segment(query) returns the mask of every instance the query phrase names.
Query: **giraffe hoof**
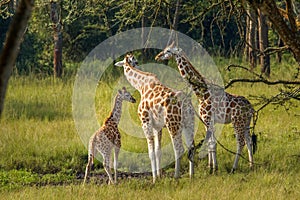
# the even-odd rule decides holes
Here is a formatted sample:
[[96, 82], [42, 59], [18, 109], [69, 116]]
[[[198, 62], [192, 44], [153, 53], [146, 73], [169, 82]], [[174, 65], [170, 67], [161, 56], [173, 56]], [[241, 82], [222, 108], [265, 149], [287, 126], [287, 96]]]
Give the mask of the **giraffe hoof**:
[[178, 174], [174, 174], [174, 177], [176, 180], [180, 178], [180, 175]]
[[115, 182], [113, 181], [108, 181], [108, 185], [115, 185]]
[[234, 174], [236, 170], [233, 168], [232, 167], [230, 174]]
[[217, 175], [218, 171], [218, 168], [213, 168], [212, 170], [212, 174], [215, 175]]

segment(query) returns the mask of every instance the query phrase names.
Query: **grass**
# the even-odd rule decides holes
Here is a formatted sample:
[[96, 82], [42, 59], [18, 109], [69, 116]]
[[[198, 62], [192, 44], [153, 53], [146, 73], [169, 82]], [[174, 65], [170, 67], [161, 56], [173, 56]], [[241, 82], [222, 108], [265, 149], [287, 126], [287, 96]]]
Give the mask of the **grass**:
[[7, 193], [2, 194], [2, 199], [49, 199], [49, 195], [53, 199], [127, 199], [131, 198], [138, 199], [155, 199], [159, 198], [164, 199], [295, 199], [300, 195], [298, 186], [292, 181], [286, 178], [287, 175], [282, 173], [253, 173], [249, 174], [237, 174], [233, 176], [229, 175], [216, 176], [206, 175], [198, 175], [192, 183], [188, 178], [182, 178], [178, 181], [170, 178], [165, 178], [154, 185], [149, 184], [149, 180], [129, 180], [123, 181], [116, 186], [100, 185], [94, 185], [90, 184], [85, 186], [71, 184], [71, 185], [35, 187], [27, 187]]
[[[80, 177], [84, 171], [87, 160], [87, 151], [76, 130], [72, 114], [72, 95], [74, 81], [73, 77], [63, 80], [55, 80], [51, 78], [40, 78], [33, 76], [14, 76], [10, 80], [5, 106], [5, 110], [0, 126], [1, 135], [0, 140], [0, 199], [126, 199], [130, 198], [141, 199], [264, 199], [300, 199], [300, 193], [300, 126], [299, 121], [300, 106], [299, 102], [293, 102], [296, 107], [290, 106], [287, 112], [285, 108], [272, 105], [267, 106], [260, 114], [256, 129], [258, 137], [258, 152], [253, 157], [258, 164], [253, 171], [249, 171], [247, 161], [240, 159], [238, 172], [233, 175], [227, 173], [233, 164], [234, 156], [218, 146], [219, 172], [215, 175], [210, 175], [206, 167], [207, 159], [197, 160], [195, 177], [192, 181], [188, 179], [187, 158], [182, 159], [182, 178], [176, 180], [172, 179], [173, 164], [167, 165], [164, 169], [164, 177], [154, 185], [151, 184], [151, 176], [140, 179], [120, 179], [118, 185], [114, 186], [99, 183], [97, 174], [103, 172], [101, 162], [96, 162], [96, 174], [91, 183], [83, 187]], [[112, 91], [113, 85], [102, 83], [97, 86], [95, 99], [96, 117], [100, 125], [110, 112], [113, 96]], [[260, 84], [236, 84], [227, 91], [249, 97], [253, 95], [264, 95], [269, 97], [277, 93], [282, 86], [271, 87]], [[126, 134], [125, 128], [122, 132], [122, 142], [124, 150], [147, 153], [146, 141]], [[228, 125], [223, 128], [219, 141], [234, 152], [236, 146], [232, 127]], [[221, 58], [216, 60], [226, 83], [230, 78], [246, 76], [248, 75], [238, 70], [229, 72], [225, 72], [223, 67], [237, 60], [223, 60]], [[293, 76], [293, 68], [285, 63], [279, 66], [274, 66], [273, 79], [288, 79]], [[149, 159], [141, 160], [133, 158], [123, 158], [120, 170], [134, 170], [137, 162], [144, 162], [147, 168]], [[139, 121], [136, 116], [137, 104], [128, 105], [123, 109], [128, 109], [133, 121], [139, 125]], [[204, 128], [200, 123], [196, 138], [197, 143], [203, 138]], [[168, 144], [170, 140], [168, 134], [164, 132], [163, 145]], [[254, 98], [250, 98], [253, 105], [257, 102]], [[139, 99], [139, 93], [134, 93], [135, 98]], [[130, 164], [130, 169], [122, 167]], [[127, 117], [120, 119], [126, 122]], [[246, 156], [246, 150], [242, 154]]]

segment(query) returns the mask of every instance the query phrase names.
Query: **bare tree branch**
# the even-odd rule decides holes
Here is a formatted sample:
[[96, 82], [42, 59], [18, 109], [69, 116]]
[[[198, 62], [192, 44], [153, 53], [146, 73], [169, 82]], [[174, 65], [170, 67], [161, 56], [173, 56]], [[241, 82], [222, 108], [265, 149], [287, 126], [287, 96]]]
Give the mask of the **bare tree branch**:
[[288, 50], [289, 49], [288, 46], [284, 46], [280, 47], [270, 47], [266, 48], [263, 52], [258, 53], [258, 56], [263, 55], [269, 54], [267, 55], [269, 55], [284, 51]]
[[[294, 88], [287, 90], [289, 91], [281, 90], [279, 93], [275, 95], [270, 98], [268, 98], [264, 96], [251, 96], [252, 99], [255, 99], [260, 101], [253, 106], [262, 105], [259, 109], [255, 109], [257, 113], [262, 110], [268, 105], [270, 104], [283, 106], [288, 102], [293, 99], [299, 101], [300, 101], [300, 87], [296, 87]], [[289, 111], [289, 107], [285, 107], [287, 111], [288, 109]]]
[[274, 81], [270, 81], [266, 79], [261, 75], [256, 73], [249, 69], [243, 66], [237, 65], [229, 65], [227, 68], [228, 72], [229, 70], [230, 72], [231, 68], [239, 68], [251, 73], [253, 75], [257, 78], [253, 79], [249, 79], [243, 78], [233, 79], [228, 82], [225, 87], [225, 89], [229, 88], [230, 87], [235, 83], [241, 82], [246, 83], [263, 83], [269, 85], [276, 85], [280, 84], [287, 85], [300, 85], [300, 81], [281, 80]]
[[214, 8], [224, 3], [226, 1], [219, 1], [221, 2], [214, 3], [210, 6], [209, 7], [204, 9], [204, 11], [200, 13], [196, 16], [192, 18], [187, 20], [183, 20], [184, 23], [187, 23], [192, 22], [196, 20], [201, 19], [210, 11]]
[[235, 83], [241, 82], [248, 83], [263, 83], [269, 85], [276, 85], [280, 84], [289, 85], [300, 85], [300, 81], [293, 81], [281, 80], [273, 81], [269, 81], [265, 79], [244, 79], [240, 78], [242, 79], [234, 79], [229, 81], [225, 87], [225, 89], [229, 88], [231, 86]]

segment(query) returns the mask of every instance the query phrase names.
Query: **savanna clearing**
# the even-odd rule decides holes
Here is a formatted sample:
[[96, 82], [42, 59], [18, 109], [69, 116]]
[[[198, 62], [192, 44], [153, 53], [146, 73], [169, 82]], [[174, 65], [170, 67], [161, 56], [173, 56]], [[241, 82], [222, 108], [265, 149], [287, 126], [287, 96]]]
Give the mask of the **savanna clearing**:
[[[107, 177], [104, 173], [101, 162], [96, 162], [93, 176], [89, 184], [82, 186], [82, 178], [87, 160], [87, 151], [76, 131], [72, 114], [72, 95], [75, 76], [55, 80], [51, 78], [42, 78], [34, 75], [24, 76], [13, 75], [10, 82], [5, 105], [5, 112], [1, 121], [0, 154], [0, 199], [155, 199], [300, 199], [300, 102], [294, 101], [285, 107], [276, 105], [269, 105], [260, 113], [255, 131], [258, 136], [258, 150], [254, 156], [254, 160], [257, 164], [252, 172], [249, 168], [246, 160], [240, 159], [238, 171], [234, 174], [229, 174], [235, 156], [218, 145], [218, 152], [219, 172], [213, 175], [207, 170], [207, 159], [196, 159], [195, 177], [191, 181], [188, 176], [188, 164], [186, 154], [182, 160], [182, 177], [178, 180], [173, 180], [174, 165], [167, 166], [163, 171], [164, 177], [152, 186], [152, 177], [146, 174], [137, 178], [133, 177], [119, 178], [116, 186], [106, 185]], [[258, 106], [254, 105], [258, 102], [252, 97], [262, 95], [269, 97], [277, 94], [282, 85], [270, 86], [262, 84], [255, 84], [239, 83], [226, 90], [232, 93], [246, 96], [257, 110]], [[113, 83], [100, 82], [97, 89], [95, 101], [97, 116], [100, 125], [111, 110], [113, 95]], [[122, 139], [123, 148], [137, 152], [147, 152], [146, 139], [133, 139], [123, 134]], [[293, 66], [287, 62], [272, 67], [273, 71], [272, 79], [289, 79], [294, 75]], [[236, 143], [231, 125], [226, 125], [218, 140], [231, 150], [235, 151]], [[247, 76], [244, 72], [236, 71], [226, 72], [223, 68], [233, 61], [216, 59], [225, 83], [231, 78]], [[197, 144], [203, 138], [204, 126], [196, 119], [199, 126], [195, 140]], [[128, 105], [129, 113], [136, 116], [137, 104]], [[169, 143], [169, 136], [164, 131], [163, 144]], [[141, 161], [128, 160], [134, 169], [134, 164]], [[139, 93], [134, 93], [135, 98], [139, 100]], [[247, 157], [246, 148], [244, 148], [243, 155]], [[118, 169], [122, 172], [128, 169]]]

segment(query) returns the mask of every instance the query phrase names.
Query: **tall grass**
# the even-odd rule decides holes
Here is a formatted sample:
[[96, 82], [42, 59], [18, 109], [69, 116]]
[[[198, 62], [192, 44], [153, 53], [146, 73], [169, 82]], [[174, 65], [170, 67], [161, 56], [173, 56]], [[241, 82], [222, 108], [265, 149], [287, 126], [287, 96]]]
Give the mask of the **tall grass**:
[[[260, 114], [255, 131], [258, 136], [258, 151], [254, 156], [256, 164], [253, 171], [249, 170], [247, 160], [240, 159], [238, 172], [233, 175], [227, 174], [233, 165], [234, 156], [219, 146], [218, 150], [219, 172], [215, 175], [211, 175], [206, 168], [207, 159], [197, 160], [195, 177], [191, 182], [188, 177], [186, 156], [182, 161], [182, 178], [177, 181], [172, 178], [173, 164], [164, 169], [164, 176], [156, 185], [151, 185], [151, 176], [143, 179], [120, 179], [118, 186], [109, 186], [92, 182], [84, 187], [80, 186], [81, 180], [78, 176], [83, 173], [87, 160], [87, 151], [76, 131], [72, 115], [72, 93], [74, 80], [73, 76], [64, 80], [55, 80], [51, 78], [38, 78], [34, 76], [16, 76], [11, 78], [6, 99], [5, 110], [1, 120], [0, 155], [0, 199], [70, 199], [126, 199], [130, 198], [141, 199], [260, 199], [300, 199], [300, 123], [300, 103], [295, 101], [296, 108], [291, 106], [289, 110], [271, 105], [267, 106]], [[109, 113], [111, 109], [114, 94], [112, 90], [113, 86], [101, 82], [98, 86], [95, 99], [96, 115], [100, 125]], [[249, 97], [257, 95], [263, 95], [269, 97], [277, 93], [282, 86], [271, 87], [261, 84], [237, 84], [227, 90], [230, 92], [248, 97], [254, 105], [258, 100]], [[122, 130], [122, 144], [125, 149], [136, 152], [147, 152], [146, 139], [138, 139], [125, 134]], [[218, 140], [231, 150], [235, 151], [236, 145], [232, 126], [227, 124]], [[224, 60], [220, 58], [217, 62], [225, 82], [235, 77], [247, 77], [246, 73], [236, 70], [229, 72], [225, 72], [224, 67], [234, 61]], [[288, 79], [293, 77], [293, 67], [287, 64], [273, 66], [274, 71], [272, 77], [276, 79]], [[135, 122], [140, 124], [136, 114], [137, 104], [125, 107], [133, 117]], [[200, 142], [204, 134], [204, 127], [200, 122], [195, 142]], [[164, 131], [163, 144], [169, 143], [169, 135]], [[134, 170], [135, 162], [150, 162], [137, 160], [128, 160]], [[95, 168], [102, 170], [101, 163], [97, 161]], [[139, 93], [134, 93], [135, 98], [139, 99]], [[246, 151], [242, 153], [247, 157]], [[289, 73], [284, 69], [289, 68]]]

